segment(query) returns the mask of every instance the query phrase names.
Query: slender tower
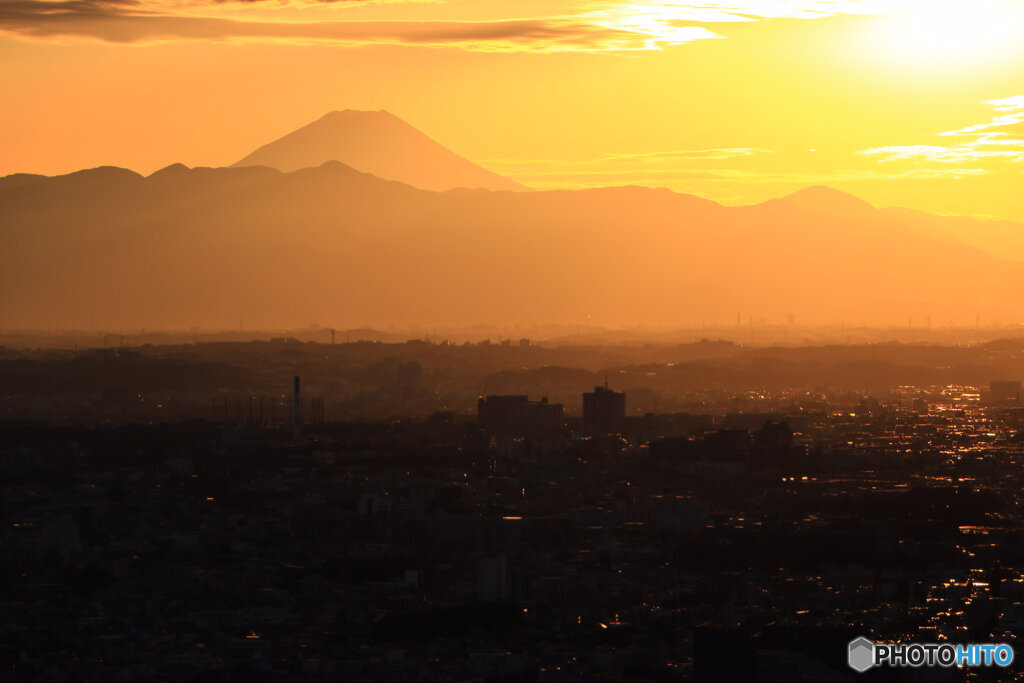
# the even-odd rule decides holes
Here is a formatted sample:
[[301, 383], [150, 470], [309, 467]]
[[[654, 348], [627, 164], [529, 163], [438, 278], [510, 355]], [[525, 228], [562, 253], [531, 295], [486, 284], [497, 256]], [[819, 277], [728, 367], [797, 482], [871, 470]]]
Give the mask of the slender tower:
[[300, 436], [302, 424], [301, 399], [301, 381], [299, 376], [295, 376], [294, 381], [293, 414], [293, 430], [295, 436]]

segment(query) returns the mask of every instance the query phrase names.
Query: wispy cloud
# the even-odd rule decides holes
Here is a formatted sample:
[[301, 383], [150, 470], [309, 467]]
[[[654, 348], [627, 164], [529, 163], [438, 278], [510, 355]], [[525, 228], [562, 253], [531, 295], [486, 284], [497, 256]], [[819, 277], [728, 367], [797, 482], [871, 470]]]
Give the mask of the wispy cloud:
[[613, 17], [634, 17], [640, 25], [650, 21], [712, 23], [748, 22], [763, 19], [779, 18], [812, 19], [847, 14], [874, 14], [891, 12], [907, 6], [911, 0], [747, 0], [743, 1], [715, 0], [696, 1], [678, 0], [597, 0], [589, 4], [592, 14]]
[[1024, 140], [979, 140], [951, 146], [918, 145], [881, 147], [860, 151], [861, 155], [881, 157], [881, 161], [899, 161], [922, 160], [930, 162], [962, 164], [990, 159], [1001, 159], [1017, 163], [1024, 162]]
[[642, 169], [651, 165], [674, 165], [680, 162], [721, 160], [748, 157], [760, 154], [772, 153], [772, 150], [752, 148], [712, 148], [656, 152], [630, 153], [609, 153], [596, 158], [579, 160], [535, 159], [489, 159], [482, 162], [491, 167], [513, 169], [527, 167], [543, 168], [556, 167], [563, 169], [576, 168], [585, 169], [597, 166], [619, 168], [626, 166]]
[[[179, 40], [222, 40], [359, 45], [397, 44], [461, 48], [484, 51], [624, 51], [650, 49], [652, 36], [628, 27], [597, 23], [580, 16], [560, 16], [492, 21], [290, 21], [253, 20], [203, 14], [204, 8], [225, 6], [222, 2], [144, 5], [136, 0], [0, 0], [0, 32], [33, 39], [90, 39], [118, 43], [140, 43]], [[690, 26], [673, 29], [673, 43], [716, 37], [713, 33], [701, 27]], [[375, 0], [324, 0], [336, 6], [359, 4]], [[260, 5], [273, 4], [272, 0], [266, 0]]]
[[718, 148], [674, 151], [641, 153], [609, 154], [595, 161], [599, 163], [620, 162], [672, 163], [683, 160], [713, 160], [728, 159], [772, 153], [772, 150], [741, 147], [737, 148]]
[[[594, 0], [579, 3], [573, 10], [534, 12], [535, 16], [511, 17], [494, 21], [345, 21], [341, 14], [336, 21], [313, 20], [295, 13], [296, 8], [315, 6], [336, 8], [407, 2], [423, 3], [430, 0], [159, 0], [143, 3], [139, 0], [0, 0], [0, 33], [39, 40], [88, 39], [119, 43], [141, 43], [182, 40], [219, 40], [356, 45], [397, 44], [460, 48], [482, 51], [593, 52], [653, 50], [694, 41], [722, 37], [705, 25], [783, 17], [804, 19], [843, 14], [878, 13], [892, 8], [894, 0], [765, 0], [688, 2], [671, 0]], [[236, 13], [223, 17], [222, 8], [257, 5], [264, 9], [258, 19]], [[275, 15], [275, 8], [288, 14]]]
[[1009, 134], [1013, 128], [1024, 124], [1024, 96], [1017, 96], [987, 102], [999, 115], [988, 122], [969, 126], [956, 130], [940, 133], [941, 136], [979, 135], [984, 136], [1004, 136]]
[[985, 175], [987, 171], [975, 168], [928, 168], [887, 171], [867, 170], [844, 170], [820, 174], [793, 172], [765, 172], [734, 169], [650, 169], [627, 171], [603, 170], [584, 171], [576, 170], [554, 170], [543, 172], [511, 174], [513, 178], [537, 188], [558, 188], [594, 187], [609, 184], [666, 184], [696, 181], [730, 183], [741, 181], [745, 184], [756, 183], [824, 184], [842, 182], [897, 180], [946, 180]]
[[1018, 136], [1024, 133], [1024, 96], [1017, 96], [988, 102], [997, 114], [989, 121], [935, 134], [940, 137], [958, 138], [957, 142], [947, 145], [905, 145], [877, 147], [859, 151], [860, 155], [877, 157], [884, 162], [905, 161], [918, 161], [959, 164], [992, 160], [1014, 163], [1024, 163], [1024, 139]]
[[[571, 189], [612, 185], [655, 185], [684, 188], [738, 185], [782, 184], [797, 185], [896, 180], [946, 180], [985, 175], [987, 170], [960, 166], [919, 167], [906, 169], [842, 169], [821, 173], [810, 173], [792, 169], [769, 170], [754, 158], [775, 153], [772, 149], [736, 147], [680, 150], [663, 152], [606, 154], [596, 158], [576, 160], [538, 159], [491, 159], [483, 161], [485, 166], [532, 187], [550, 189], [560, 188]], [[750, 167], [751, 162], [759, 167]]]

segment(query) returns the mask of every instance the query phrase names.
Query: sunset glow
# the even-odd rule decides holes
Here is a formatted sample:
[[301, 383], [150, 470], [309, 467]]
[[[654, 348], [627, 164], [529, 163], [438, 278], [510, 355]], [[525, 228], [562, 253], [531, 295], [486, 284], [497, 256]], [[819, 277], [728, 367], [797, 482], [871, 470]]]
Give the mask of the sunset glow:
[[[230, 163], [258, 145], [335, 109], [387, 109], [471, 160], [534, 188], [574, 188], [624, 184], [663, 186], [732, 204], [760, 201], [813, 184], [828, 184], [881, 205], [899, 205], [937, 212], [1024, 219], [1024, 207], [1010, 188], [1019, 182], [1021, 133], [1014, 110], [993, 118], [990, 104], [1022, 96], [1021, 7], [1007, 0], [947, 1], [762, 0], [703, 2], [656, 0], [565, 2], [399, 2], [159, 2], [140, 5], [112, 1], [3, 0], [0, 4], [0, 69], [7, 103], [0, 113], [0, 172], [60, 173], [107, 163], [148, 173], [174, 162], [215, 166]], [[948, 134], [987, 125], [985, 136]]]
[[0, 530], [4, 680], [345, 681], [852, 681], [872, 670], [884, 680], [1024, 680], [1015, 665], [1024, 618], [1024, 295], [1024, 0], [0, 0], [0, 475], [5, 493]]
[[1006, 58], [1013, 49], [1024, 27], [1024, 7], [1007, 0], [978, 0], [974, 2], [962, 2], [955, 0], [912, 1], [879, 24], [879, 49], [886, 49], [885, 42], [895, 59], [914, 63], [923, 68], [938, 68], [947, 69], [958, 64], [977, 65]]

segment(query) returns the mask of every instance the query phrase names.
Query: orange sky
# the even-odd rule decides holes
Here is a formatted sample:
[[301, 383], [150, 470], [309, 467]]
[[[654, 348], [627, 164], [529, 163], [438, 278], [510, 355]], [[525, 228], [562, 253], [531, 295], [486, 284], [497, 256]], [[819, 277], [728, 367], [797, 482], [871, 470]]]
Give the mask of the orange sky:
[[226, 166], [266, 142], [336, 109], [387, 109], [464, 156], [534, 188], [635, 184], [670, 187], [732, 204], [759, 201], [809, 185], [827, 184], [856, 194], [879, 206], [900, 205], [936, 212], [1024, 219], [1020, 188], [1024, 166], [1024, 43], [1024, 6], [1010, 0], [878, 0], [590, 1], [510, 0], [209, 2], [197, 0], [0, 0], [0, 174], [31, 172], [53, 174], [110, 163], [147, 173], [171, 163]]

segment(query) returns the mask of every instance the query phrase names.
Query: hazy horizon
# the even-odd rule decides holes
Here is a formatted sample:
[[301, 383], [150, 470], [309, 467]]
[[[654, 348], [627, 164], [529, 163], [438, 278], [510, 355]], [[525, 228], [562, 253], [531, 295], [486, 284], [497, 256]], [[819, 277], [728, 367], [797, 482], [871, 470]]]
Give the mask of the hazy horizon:
[[[0, 282], [11, 295], [0, 302], [2, 329], [297, 328], [316, 322], [350, 328], [418, 325], [427, 328], [561, 324], [610, 327], [720, 326], [766, 324], [848, 325], [946, 328], [1015, 323], [1024, 319], [1024, 303], [1014, 294], [1024, 287], [1024, 234], [1012, 223], [935, 216], [903, 209], [878, 209], [850, 194], [818, 185], [757, 205], [729, 207], [691, 195], [635, 186], [567, 191], [513, 191], [461, 188], [467, 182], [505, 188], [504, 180], [460, 158], [393, 117], [376, 113], [367, 126], [364, 117], [325, 117], [304, 137], [287, 136], [265, 148], [291, 172], [260, 166], [191, 169], [175, 164], [147, 177], [109, 166], [57, 177], [11, 176], [0, 180], [0, 217], [7, 226]], [[351, 151], [360, 165], [407, 181], [425, 178], [444, 192], [425, 190], [364, 172], [323, 155], [342, 156]]]
[[[748, 197], [707, 195], [640, 178], [630, 181], [580, 184], [530, 186], [516, 182], [457, 155], [401, 118], [386, 110], [335, 109], [277, 138], [256, 146], [239, 161], [190, 165], [177, 158], [161, 165], [138, 168], [112, 162], [48, 173], [20, 169], [0, 177], [31, 175], [58, 177], [101, 168], [126, 169], [146, 178], [172, 168], [201, 169], [256, 166], [264, 166], [287, 173], [319, 166], [330, 161], [339, 161], [360, 171], [388, 180], [396, 180], [424, 190], [477, 189], [535, 191], [555, 191], [633, 187], [668, 190], [675, 193], [692, 195], [729, 207], [755, 206], [807, 190], [824, 188], [853, 195], [853, 191], [837, 189], [843, 182], [842, 177], [809, 177], [802, 183], [796, 180], [789, 189], [755, 198]], [[907, 209], [925, 212], [941, 218], [970, 218], [986, 222], [1008, 221], [1014, 223], [1024, 222], [1024, 214], [1017, 218], [1002, 217], [988, 212], [930, 211], [922, 206], [897, 202], [888, 204], [871, 204], [877, 209]], [[718, 150], [727, 157], [732, 155], [743, 156], [750, 150], [741, 149]], [[343, 130], [330, 130], [331, 126], [344, 123]], [[461, 176], [451, 170], [453, 166], [463, 172]]]
[[1015, 28], [1024, 27], [1024, 11], [1002, 0], [983, 0], [967, 9], [954, 3], [753, 2], [705, 3], [592, 0], [556, 10], [544, 3], [393, 2], [323, 3], [157, 3], [146, 10], [101, 0], [92, 7], [32, 0], [0, 10], [0, 29], [12, 106], [0, 113], [0, 290], [0, 330], [299, 329], [314, 323], [349, 329], [574, 326], [609, 330], [845, 326], [944, 330], [1017, 326], [1024, 317], [1024, 205], [1017, 190], [1024, 147]]
[[229, 166], [267, 143], [337, 110], [388, 111], [475, 164], [529, 187], [549, 189], [629, 185], [662, 186], [732, 205], [751, 204], [821, 183], [864, 198], [875, 206], [904, 206], [935, 214], [987, 216], [1024, 222], [1024, 207], [1016, 191], [1024, 146], [1019, 129], [1024, 103], [1020, 84], [1024, 9], [1009, 0], [852, 2], [841, 0], [747, 1], [700, 3], [659, 0], [589, 0], [567, 4], [526, 0], [515, 3], [376, 1], [323, 3], [161, 2], [142, 7], [103, 0], [85, 5], [27, 0], [0, 11], [5, 93], [13, 105], [0, 112], [0, 175], [22, 172], [57, 174], [105, 165], [133, 168], [147, 174], [176, 162], [207, 167]]

